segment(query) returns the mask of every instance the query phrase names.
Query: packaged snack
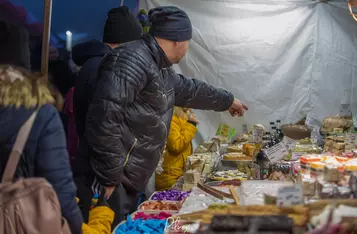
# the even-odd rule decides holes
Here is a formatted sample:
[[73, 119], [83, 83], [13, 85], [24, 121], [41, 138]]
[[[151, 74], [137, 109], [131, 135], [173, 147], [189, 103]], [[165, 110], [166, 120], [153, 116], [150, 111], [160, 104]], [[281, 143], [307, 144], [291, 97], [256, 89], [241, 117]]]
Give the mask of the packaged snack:
[[336, 182], [340, 181], [341, 177], [340, 170], [339, 172], [339, 167], [336, 165], [325, 165], [324, 170], [324, 179], [329, 182]]
[[322, 178], [323, 176], [325, 164], [321, 162], [312, 162], [311, 165], [311, 169], [310, 173], [311, 177], [318, 178]]
[[316, 191], [316, 179], [307, 177], [306, 177], [302, 178], [303, 195], [306, 196], [314, 196]]

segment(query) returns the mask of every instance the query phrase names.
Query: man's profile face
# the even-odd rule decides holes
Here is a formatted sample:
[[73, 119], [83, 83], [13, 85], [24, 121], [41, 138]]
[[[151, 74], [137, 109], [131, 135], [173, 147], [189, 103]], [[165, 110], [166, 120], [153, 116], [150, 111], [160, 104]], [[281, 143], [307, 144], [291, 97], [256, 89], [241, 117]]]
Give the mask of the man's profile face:
[[181, 59], [185, 56], [188, 50], [189, 45], [189, 41], [188, 40], [186, 41], [180, 42], [176, 42], [175, 49], [176, 57], [176, 61], [173, 62], [175, 63], [179, 63]]

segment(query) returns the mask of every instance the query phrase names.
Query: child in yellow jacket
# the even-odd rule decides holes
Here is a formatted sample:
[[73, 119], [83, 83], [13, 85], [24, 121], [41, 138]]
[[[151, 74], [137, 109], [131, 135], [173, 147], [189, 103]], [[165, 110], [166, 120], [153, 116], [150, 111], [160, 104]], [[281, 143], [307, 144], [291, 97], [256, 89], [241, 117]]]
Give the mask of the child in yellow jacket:
[[[111, 234], [112, 231], [111, 228], [114, 218], [114, 212], [110, 209], [108, 204], [105, 198], [104, 197], [104, 193], [102, 193], [102, 194], [99, 198], [98, 202], [94, 208], [90, 211], [89, 216], [89, 220], [87, 224], [83, 223], [82, 226], [82, 234]], [[78, 198], [77, 201], [78, 203]]]
[[183, 174], [186, 164], [187, 159], [192, 153], [192, 140], [196, 134], [198, 122], [194, 113], [189, 109], [175, 107], [174, 112], [171, 123], [170, 130], [167, 141], [166, 148], [164, 155], [164, 160], [162, 165], [164, 172], [155, 175], [155, 186], [157, 191], [170, 189], [177, 181]]

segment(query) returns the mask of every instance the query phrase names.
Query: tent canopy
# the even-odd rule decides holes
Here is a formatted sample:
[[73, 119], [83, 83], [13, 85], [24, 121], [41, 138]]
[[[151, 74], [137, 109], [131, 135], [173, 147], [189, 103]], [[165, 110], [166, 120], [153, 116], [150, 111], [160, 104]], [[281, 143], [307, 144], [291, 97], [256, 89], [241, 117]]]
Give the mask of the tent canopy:
[[194, 28], [193, 36], [187, 56], [176, 66], [176, 70], [187, 76], [196, 78], [207, 82], [212, 85], [228, 89], [238, 98], [249, 105], [250, 109], [244, 118], [232, 118], [227, 113], [199, 112], [198, 117], [200, 121], [198, 137], [205, 139], [214, 134], [219, 123], [224, 122], [239, 130], [244, 123], [252, 124], [259, 123], [269, 126], [270, 121], [280, 120], [284, 123], [293, 123], [306, 116], [309, 124], [319, 125], [326, 116], [339, 115], [341, 104], [351, 104], [353, 112], [356, 112], [357, 90], [357, 24], [352, 18], [348, 11], [346, 1], [330, 1], [326, 4], [322, 1], [297, 0], [181, 0], [141, 0], [141, 7], [149, 8], [167, 5], [175, 5], [186, 11], [190, 17]]

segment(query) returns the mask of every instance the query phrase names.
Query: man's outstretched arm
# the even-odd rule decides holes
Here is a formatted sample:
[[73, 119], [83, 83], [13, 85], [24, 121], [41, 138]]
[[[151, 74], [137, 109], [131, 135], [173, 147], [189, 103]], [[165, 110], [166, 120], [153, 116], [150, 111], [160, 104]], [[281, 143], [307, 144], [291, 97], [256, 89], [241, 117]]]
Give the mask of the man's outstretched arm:
[[187, 107], [195, 109], [208, 110], [221, 111], [225, 111], [229, 110], [233, 116], [237, 115], [242, 116], [245, 110], [248, 110], [248, 107], [240, 102], [240, 101], [234, 98], [233, 94], [223, 89], [213, 87], [204, 82], [194, 79], [189, 79], [180, 74], [167, 70], [171, 74], [169, 78], [173, 79], [175, 92], [175, 105], [178, 106]]

